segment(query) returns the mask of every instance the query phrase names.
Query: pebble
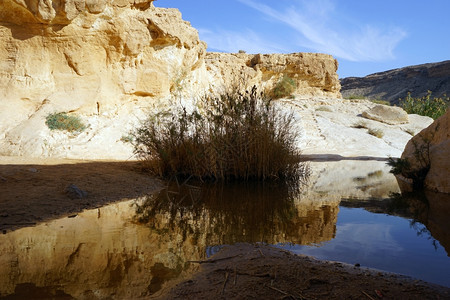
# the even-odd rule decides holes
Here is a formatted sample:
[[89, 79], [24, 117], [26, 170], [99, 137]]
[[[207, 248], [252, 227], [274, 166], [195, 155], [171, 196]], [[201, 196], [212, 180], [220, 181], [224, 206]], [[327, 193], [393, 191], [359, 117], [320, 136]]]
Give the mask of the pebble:
[[74, 184], [71, 184], [67, 186], [65, 190], [69, 198], [74, 199], [82, 199], [87, 197], [88, 195], [88, 193], [87, 192], [82, 190], [79, 188]]

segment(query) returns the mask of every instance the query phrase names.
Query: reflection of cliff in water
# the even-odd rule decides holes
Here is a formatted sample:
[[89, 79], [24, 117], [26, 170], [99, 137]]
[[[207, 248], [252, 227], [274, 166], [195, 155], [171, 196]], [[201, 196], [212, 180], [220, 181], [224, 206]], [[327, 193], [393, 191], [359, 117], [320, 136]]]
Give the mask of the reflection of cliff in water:
[[444, 248], [450, 257], [450, 220], [448, 216], [450, 216], [450, 195], [427, 191], [425, 192], [403, 193], [392, 193], [390, 198], [381, 199], [362, 199], [352, 198], [342, 199], [340, 205], [346, 207], [364, 208], [366, 210], [375, 213], [383, 213], [406, 218], [411, 219], [411, 226], [416, 229], [418, 235], [428, 235], [433, 243], [439, 242]]
[[[157, 197], [127, 201], [84, 212], [74, 217], [56, 220], [33, 227], [19, 229], [0, 236], [0, 297], [5, 296], [28, 299], [40, 298], [51, 298], [55, 296], [94, 299], [112, 298], [123, 299], [147, 298], [152, 294], [160, 292], [192, 272], [199, 265], [186, 263], [190, 260], [204, 260], [209, 246], [242, 241], [261, 241], [270, 243], [289, 242], [307, 244], [330, 240], [334, 235], [338, 209], [337, 202], [320, 201], [316, 204], [295, 199], [289, 190], [284, 187], [248, 185], [229, 189], [218, 186], [203, 191], [192, 187], [176, 197], [169, 197], [172, 201], [167, 201], [166, 195], [176, 195], [166, 190]], [[137, 218], [146, 223], [141, 225]]]
[[117, 299], [133, 299], [148, 296], [162, 288], [167, 281], [190, 272], [189, 267], [185, 262], [190, 259], [200, 260], [205, 258], [204, 252], [193, 249], [189, 243], [182, 244], [166, 236], [157, 234], [144, 226], [138, 226], [131, 222], [135, 212], [134, 201], [132, 200], [83, 212], [72, 218], [65, 218], [42, 224], [35, 227], [23, 228], [0, 236], [0, 296], [12, 295], [18, 299], [47, 299], [56, 296], [70, 296], [79, 299], [101, 299], [113, 297]]
[[158, 232], [181, 235], [184, 239], [193, 238], [198, 244], [212, 246], [216, 245], [231, 244], [238, 242], [293, 243], [305, 245], [327, 241], [333, 238], [335, 234], [338, 209], [338, 201], [302, 201], [288, 186], [280, 184], [267, 184], [247, 183], [243, 184], [221, 185], [211, 185], [200, 188], [189, 185], [176, 186], [163, 190], [160, 194], [148, 197], [144, 203], [136, 209], [139, 223], [145, 223]]

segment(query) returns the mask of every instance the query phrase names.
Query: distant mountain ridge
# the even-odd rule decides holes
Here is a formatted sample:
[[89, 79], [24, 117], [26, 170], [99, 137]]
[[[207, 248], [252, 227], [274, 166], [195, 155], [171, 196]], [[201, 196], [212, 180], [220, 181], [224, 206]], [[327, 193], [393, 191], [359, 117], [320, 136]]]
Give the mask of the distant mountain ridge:
[[376, 73], [363, 77], [348, 77], [340, 80], [341, 86], [341, 93], [344, 98], [355, 96], [363, 96], [370, 99], [377, 99], [386, 100], [392, 103], [398, 103], [399, 98], [405, 98], [410, 91], [413, 97], [421, 97], [427, 94], [428, 90], [432, 91], [433, 95], [440, 97], [444, 95], [450, 96], [450, 60], [445, 61], [411, 66]]

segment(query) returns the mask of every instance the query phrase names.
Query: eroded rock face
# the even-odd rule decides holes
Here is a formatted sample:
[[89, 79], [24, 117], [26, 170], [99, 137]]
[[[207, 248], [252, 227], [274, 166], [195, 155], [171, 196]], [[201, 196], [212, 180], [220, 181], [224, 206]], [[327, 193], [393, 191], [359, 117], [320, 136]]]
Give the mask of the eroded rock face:
[[[450, 109], [445, 114], [435, 121], [428, 127], [415, 136], [408, 142], [402, 155], [403, 159], [407, 158], [411, 165], [412, 169], [419, 169], [424, 167], [428, 162], [430, 167], [425, 179], [424, 186], [428, 189], [444, 193], [450, 193]], [[419, 151], [420, 156], [417, 155], [417, 151]]]
[[[169, 105], [182, 98], [187, 102], [208, 92], [217, 93], [238, 82], [270, 88], [285, 74], [297, 81], [296, 95], [340, 97], [339, 84], [336, 73], [337, 61], [328, 55], [307, 53], [262, 55], [206, 53], [206, 44], [199, 40], [198, 32], [182, 19], [179, 10], [153, 7], [152, 0], [5, 0], [0, 2], [0, 153], [5, 155], [46, 156], [76, 158], [105, 158], [128, 159], [133, 155], [131, 145], [124, 142], [129, 132], [145, 118], [147, 110]], [[80, 118], [86, 126], [86, 130], [78, 134], [50, 131], [45, 123], [47, 115], [60, 112], [67, 112]]]
[[85, 13], [98, 14], [104, 12], [107, 7], [118, 7], [123, 8], [128, 7], [141, 9], [145, 9], [149, 8], [154, 0], [140, 0], [136, 1], [132, 0], [33, 0], [29, 1], [17, 0], [6, 0], [1, 4], [5, 7], [0, 14], [1, 19], [18, 24], [34, 23], [51, 24], [68, 24], [79, 15]]
[[271, 89], [285, 74], [296, 82], [297, 88], [294, 94], [305, 96], [320, 96], [340, 98], [340, 85], [337, 74], [338, 63], [331, 55], [312, 53], [274, 54], [251, 54], [239, 53], [235, 54], [221, 53], [207, 53], [205, 59], [206, 67], [212, 78], [211, 82], [218, 88], [242, 82], [246, 83], [248, 88], [255, 84], [262, 88]]
[[[144, 108], [154, 104], [155, 100], [169, 96], [172, 83], [179, 69], [194, 70], [202, 65], [206, 44], [200, 41], [196, 30], [182, 20], [179, 10], [157, 8], [150, 5], [152, 1], [138, 2], [118, 1], [56, 2], [46, 1], [17, 3], [9, 0], [0, 2], [0, 131], [1, 139], [0, 152], [11, 155], [50, 156], [56, 155], [65, 156], [73, 150], [68, 148], [82, 146], [72, 155], [79, 157], [82, 152], [98, 152], [94, 157], [102, 156], [100, 152], [108, 153], [105, 157], [123, 157], [132, 155], [130, 149], [123, 145], [111, 151], [100, 151], [100, 144], [115, 144], [135, 124], [138, 115]], [[44, 118], [52, 112], [76, 112], [89, 125], [84, 137], [72, 137], [72, 142], [47, 129]], [[51, 150], [61, 144], [65, 144], [67, 149]], [[86, 140], [98, 141], [97, 145], [88, 146]]]

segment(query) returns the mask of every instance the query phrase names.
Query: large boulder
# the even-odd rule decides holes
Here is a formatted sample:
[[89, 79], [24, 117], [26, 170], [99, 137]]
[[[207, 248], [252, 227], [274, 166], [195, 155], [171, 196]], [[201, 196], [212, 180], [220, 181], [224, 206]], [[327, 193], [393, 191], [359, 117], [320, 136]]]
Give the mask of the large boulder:
[[412, 170], [419, 170], [423, 168], [430, 168], [424, 180], [424, 188], [444, 193], [450, 193], [450, 108], [446, 113], [410, 140], [407, 144], [401, 158], [406, 159], [410, 162]]
[[408, 123], [409, 121], [408, 115], [402, 108], [398, 107], [383, 105], [377, 105], [372, 108], [362, 113], [362, 116], [368, 119], [370, 119], [388, 124], [393, 125]]

